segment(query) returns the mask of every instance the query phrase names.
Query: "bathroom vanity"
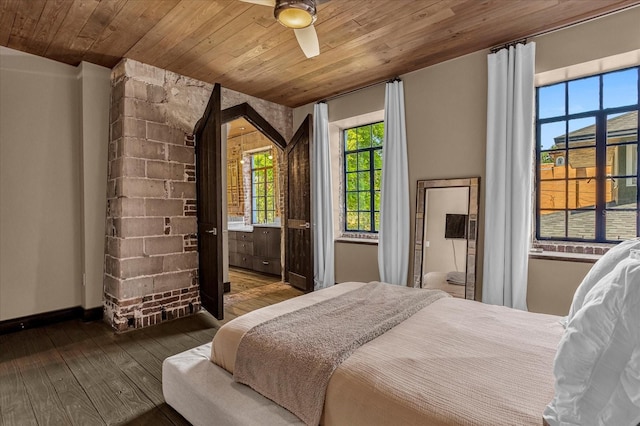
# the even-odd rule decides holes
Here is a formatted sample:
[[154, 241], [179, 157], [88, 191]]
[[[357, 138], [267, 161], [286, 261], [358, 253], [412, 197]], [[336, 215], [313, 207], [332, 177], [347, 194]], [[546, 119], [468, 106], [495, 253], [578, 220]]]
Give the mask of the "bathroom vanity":
[[229, 229], [228, 234], [229, 258], [229, 265], [243, 268], [266, 274], [281, 275], [281, 230], [279, 226], [265, 224], [263, 225], [242, 226], [240, 230], [235, 230]]

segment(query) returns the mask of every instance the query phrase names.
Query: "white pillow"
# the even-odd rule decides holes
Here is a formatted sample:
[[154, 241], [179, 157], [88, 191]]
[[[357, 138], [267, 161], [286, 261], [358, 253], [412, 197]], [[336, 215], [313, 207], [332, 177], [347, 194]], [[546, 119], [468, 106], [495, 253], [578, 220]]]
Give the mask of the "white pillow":
[[581, 283], [575, 292], [571, 307], [565, 325], [572, 319], [575, 314], [582, 306], [587, 293], [606, 275], [614, 269], [618, 263], [629, 256], [631, 249], [640, 249], [640, 238], [639, 238], [624, 241], [613, 247], [598, 260], [590, 270]]
[[640, 421], [640, 259], [629, 257], [620, 262], [611, 272], [607, 274], [586, 294], [581, 308], [576, 311], [568, 323], [559, 345], [554, 364], [555, 386], [555, 396], [544, 412], [544, 418], [551, 426], [564, 425], [637, 425]]

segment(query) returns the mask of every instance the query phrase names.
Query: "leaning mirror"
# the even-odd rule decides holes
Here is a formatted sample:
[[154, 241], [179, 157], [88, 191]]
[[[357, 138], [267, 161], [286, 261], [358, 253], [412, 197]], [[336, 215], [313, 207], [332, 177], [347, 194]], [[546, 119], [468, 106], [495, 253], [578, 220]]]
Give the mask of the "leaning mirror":
[[421, 180], [417, 182], [417, 199], [415, 223], [414, 286], [419, 287], [444, 290], [455, 297], [475, 299], [476, 252], [479, 193], [479, 178], [471, 178], [431, 180]]

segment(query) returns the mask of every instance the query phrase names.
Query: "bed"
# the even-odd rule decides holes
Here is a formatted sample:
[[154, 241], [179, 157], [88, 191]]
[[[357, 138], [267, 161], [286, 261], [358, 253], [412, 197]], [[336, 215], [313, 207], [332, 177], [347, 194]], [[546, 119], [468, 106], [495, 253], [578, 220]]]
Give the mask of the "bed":
[[[283, 318], [292, 318], [326, 305], [336, 305], [358, 293], [377, 292], [380, 287], [393, 287], [400, 292], [416, 291], [424, 301], [414, 305], [410, 315], [352, 350], [334, 369], [319, 397], [317, 420], [306, 424], [343, 425], [570, 425], [640, 425], [640, 240], [636, 239], [623, 242], [609, 251], [593, 267], [578, 288], [567, 317], [532, 313], [451, 297], [441, 291], [403, 288], [375, 283], [343, 283], [246, 314], [231, 321], [220, 329], [212, 342], [166, 359], [163, 364], [163, 391], [166, 401], [194, 425], [291, 425], [304, 424], [297, 416], [249, 387], [235, 382], [233, 373], [242, 380], [247, 361], [259, 366], [264, 359], [245, 349], [258, 330], [273, 328], [280, 337], [289, 335], [291, 327], [279, 327]], [[297, 371], [277, 372], [261, 368], [257, 376], [285, 389]], [[275, 353], [301, 339], [294, 333], [292, 339], [274, 340]], [[351, 318], [344, 327], [326, 327], [337, 336], [352, 328]], [[295, 357], [305, 353], [283, 349], [283, 353]], [[363, 303], [365, 310], [387, 311], [369, 307]], [[272, 359], [263, 361], [271, 367]]]
[[[558, 343], [564, 330], [557, 316], [528, 313], [457, 298], [447, 297], [435, 301], [382, 335], [361, 346], [335, 370], [328, 384], [321, 423], [326, 425], [417, 424], [449, 425], [464, 424], [520, 425], [542, 424], [542, 412], [554, 394], [553, 361]], [[212, 343], [167, 359], [163, 366], [163, 388], [166, 401], [194, 425], [215, 424], [302, 424], [298, 418], [246, 386], [233, 382], [237, 346], [247, 331], [272, 318], [343, 294], [368, 284], [355, 282], [341, 284], [252, 312], [231, 321], [218, 331]]]

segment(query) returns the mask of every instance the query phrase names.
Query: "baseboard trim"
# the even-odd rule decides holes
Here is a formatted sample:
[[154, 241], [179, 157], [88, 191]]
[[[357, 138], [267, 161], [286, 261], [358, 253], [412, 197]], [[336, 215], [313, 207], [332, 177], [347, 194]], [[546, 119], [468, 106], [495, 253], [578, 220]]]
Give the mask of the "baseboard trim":
[[87, 309], [84, 309], [80, 306], [75, 307], [41, 313], [8, 320], [0, 321], [0, 335], [27, 329], [39, 327], [59, 322], [75, 319], [81, 319], [85, 321], [101, 320], [103, 316], [103, 308], [99, 307]]
[[86, 322], [101, 320], [103, 319], [103, 308], [104, 307], [100, 306], [98, 307], [87, 309], [83, 309], [82, 320]]

